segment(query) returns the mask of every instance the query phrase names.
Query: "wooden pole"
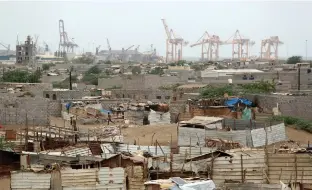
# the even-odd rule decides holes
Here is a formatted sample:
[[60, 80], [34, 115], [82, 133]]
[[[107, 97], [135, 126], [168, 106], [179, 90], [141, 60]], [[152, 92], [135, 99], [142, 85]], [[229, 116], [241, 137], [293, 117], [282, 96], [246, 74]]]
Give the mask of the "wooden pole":
[[26, 116], [25, 120], [26, 118], [25, 122], [26, 126], [25, 131], [25, 151], [29, 150], [28, 149], [28, 123], [27, 114], [26, 112]]
[[244, 175], [243, 162], [243, 156], [241, 153], [241, 180], [243, 184], [244, 182]]

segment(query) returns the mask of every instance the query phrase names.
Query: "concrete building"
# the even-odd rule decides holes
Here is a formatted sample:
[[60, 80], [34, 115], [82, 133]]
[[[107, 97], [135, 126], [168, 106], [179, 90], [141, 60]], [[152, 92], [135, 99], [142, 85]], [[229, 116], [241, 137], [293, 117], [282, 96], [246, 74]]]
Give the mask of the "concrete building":
[[27, 38], [24, 44], [16, 45], [16, 63], [21, 64], [26, 64], [33, 63], [35, 60], [35, 46], [30, 36], [27, 36]]
[[66, 100], [75, 99], [82, 99], [82, 97], [86, 96], [90, 96], [90, 91], [77, 90], [73, 90], [57, 89], [52, 89], [54, 90], [43, 91], [43, 98], [49, 99], [52, 100], [57, 100], [68, 99]]
[[113, 99], [128, 98], [136, 100], [142, 100], [147, 101], [147, 100], [155, 102], [165, 103], [169, 103], [172, 97], [172, 90], [163, 90], [147, 89], [141, 90], [131, 89], [133, 90], [113, 89], [115, 90], [111, 90], [111, 96]]

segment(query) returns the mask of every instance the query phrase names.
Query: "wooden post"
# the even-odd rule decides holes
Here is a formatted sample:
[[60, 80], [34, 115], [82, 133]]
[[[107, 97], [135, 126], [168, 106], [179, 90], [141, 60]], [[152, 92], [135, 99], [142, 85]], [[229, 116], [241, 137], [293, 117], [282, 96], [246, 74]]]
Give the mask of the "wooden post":
[[171, 151], [170, 156], [170, 176], [172, 176], [173, 168], [172, 164], [173, 160], [173, 154]]
[[59, 139], [61, 136], [60, 137], [61, 134], [61, 128], [59, 128]]
[[264, 128], [265, 132], [265, 136], [266, 134], [265, 139], [266, 137], [265, 142], [265, 155], [266, 167], [267, 169], [265, 171], [267, 178], [267, 184], [270, 184], [269, 177], [269, 161], [268, 146], [267, 148], [268, 144], [268, 139], [266, 125]]
[[26, 116], [25, 120], [26, 118], [25, 123], [26, 125], [25, 128], [26, 126], [25, 131], [25, 151], [29, 150], [28, 149], [28, 123], [27, 114], [26, 112]]
[[297, 154], [294, 154], [295, 158], [295, 185], [297, 182], [297, 176], [298, 178], [297, 174], [298, 176], [297, 171], [298, 173], [297, 166]]
[[243, 184], [244, 182], [244, 175], [243, 162], [243, 156], [241, 153], [241, 180]]

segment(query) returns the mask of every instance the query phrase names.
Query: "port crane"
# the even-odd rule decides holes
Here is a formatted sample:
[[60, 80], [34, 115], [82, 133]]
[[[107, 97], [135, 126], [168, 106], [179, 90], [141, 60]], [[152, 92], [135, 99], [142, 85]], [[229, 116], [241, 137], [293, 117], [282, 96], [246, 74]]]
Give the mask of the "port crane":
[[183, 46], [189, 45], [187, 41], [184, 41], [184, 39], [180, 37], [177, 37], [172, 29], [169, 30], [169, 28], [167, 24], [165, 19], [161, 19], [163, 23], [164, 28], [167, 36], [166, 43], [166, 63], [171, 62], [178, 62], [176, 61], [182, 60], [183, 50]]
[[200, 45], [201, 45], [201, 60], [203, 61], [207, 60], [208, 61], [215, 61], [219, 59], [219, 47], [221, 43], [219, 36], [215, 35], [208, 35], [210, 34], [206, 31], [205, 31], [201, 38], [195, 43], [189, 46], [192, 47]]

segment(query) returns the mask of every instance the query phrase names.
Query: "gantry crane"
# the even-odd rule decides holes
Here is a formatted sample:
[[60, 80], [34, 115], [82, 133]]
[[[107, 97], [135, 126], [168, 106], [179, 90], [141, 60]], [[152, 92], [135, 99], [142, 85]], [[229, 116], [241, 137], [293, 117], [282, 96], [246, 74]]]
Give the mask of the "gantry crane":
[[7, 55], [11, 54], [10, 53], [10, 44], [5, 44], [0, 42], [0, 45], [4, 47], [7, 51]]
[[260, 57], [261, 59], [270, 60], [277, 60], [278, 58], [278, 46], [284, 43], [278, 39], [280, 38], [277, 36], [272, 36], [269, 38], [265, 39], [261, 41], [261, 50]]
[[180, 60], [182, 59], [183, 47], [184, 46], [185, 46], [189, 43], [185, 41], [184, 40], [184, 39], [176, 36], [171, 28], [169, 31], [169, 28], [165, 20], [166, 19], [161, 19], [163, 23], [166, 33], [167, 37], [166, 42], [166, 63], [170, 62], [171, 61], [175, 62]]
[[59, 29], [60, 37], [59, 48], [59, 52], [74, 52], [74, 48], [79, 46], [73, 41], [73, 37], [70, 41], [69, 39], [66, 30], [65, 32], [64, 22], [63, 20], [59, 20]]
[[232, 44], [232, 60], [235, 60], [246, 61], [246, 60], [249, 56], [249, 48], [255, 44], [255, 42], [247, 38], [242, 38], [238, 29], [236, 31], [233, 36], [228, 39], [228, 40], [221, 43], [222, 44]]
[[[206, 31], [200, 39], [195, 43], [190, 46], [191, 47], [198, 46], [196, 45], [200, 45], [202, 46], [201, 51], [201, 59], [202, 61], [206, 60], [210, 61], [214, 61], [218, 60], [219, 56], [219, 46], [221, 43], [219, 36], [215, 35], [210, 36], [208, 32]], [[206, 59], [205, 57], [206, 54]]]

